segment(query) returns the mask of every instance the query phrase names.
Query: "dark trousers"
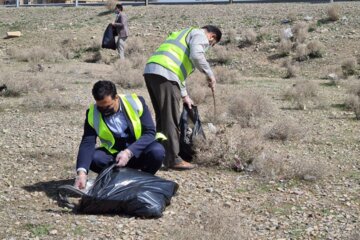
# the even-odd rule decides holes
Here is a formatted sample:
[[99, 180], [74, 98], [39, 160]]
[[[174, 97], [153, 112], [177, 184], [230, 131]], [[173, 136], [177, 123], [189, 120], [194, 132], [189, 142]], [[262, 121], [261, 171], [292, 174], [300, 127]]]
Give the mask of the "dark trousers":
[[170, 167], [181, 160], [178, 156], [180, 149], [179, 140], [180, 132], [179, 128], [180, 114], [180, 106], [181, 96], [180, 89], [177, 83], [169, 80], [159, 75], [153, 74], [145, 74], [144, 76], [146, 84], [152, 103], [155, 112], [156, 118], [156, 131], [162, 133], [168, 138], [166, 142], [165, 140], [163, 143], [166, 153], [164, 164], [166, 167]]
[[[139, 158], [132, 157], [129, 161], [125, 167], [127, 167], [135, 169], [139, 169], [143, 171], [148, 173], [155, 174], [161, 166], [165, 156], [165, 151], [162, 145], [157, 142], [152, 142], [143, 152]], [[105, 168], [109, 166], [115, 162], [116, 154], [111, 154], [107, 152], [104, 148], [100, 148], [95, 150], [90, 168], [93, 172], [99, 173]]]

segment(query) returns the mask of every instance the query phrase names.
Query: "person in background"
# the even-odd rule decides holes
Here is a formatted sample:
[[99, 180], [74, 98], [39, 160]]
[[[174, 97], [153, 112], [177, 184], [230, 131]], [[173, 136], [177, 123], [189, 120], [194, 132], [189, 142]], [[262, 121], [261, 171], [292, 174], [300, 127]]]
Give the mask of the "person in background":
[[144, 77], [156, 116], [156, 125], [157, 131], [161, 131], [166, 136], [168, 140], [164, 142], [166, 154], [164, 163], [165, 167], [177, 170], [184, 170], [193, 169], [195, 166], [179, 156], [180, 149], [179, 138], [180, 102], [182, 98], [183, 103], [188, 105], [190, 109], [193, 102], [189, 96], [185, 84], [186, 78], [197, 68], [200, 72], [204, 73], [208, 82], [208, 85], [214, 92], [215, 88], [216, 80], [213, 72], [205, 57], [205, 52], [211, 47], [220, 41], [222, 34], [219, 28], [208, 24], [200, 29], [191, 27], [180, 31], [171, 33], [168, 37], [148, 60], [144, 72]]
[[[103, 80], [95, 83], [92, 92], [96, 104], [91, 104], [86, 113], [83, 136], [79, 148], [76, 166], [77, 175], [74, 186], [82, 190], [86, 187], [87, 177], [89, 170], [99, 173], [105, 168], [114, 163], [119, 167], [127, 167], [141, 170], [151, 174], [155, 174], [162, 164], [165, 154], [164, 147], [155, 139], [155, 126], [150, 113], [144, 99], [135, 94], [127, 95], [118, 95], [115, 84], [110, 81]], [[100, 147], [96, 149], [96, 139], [99, 138], [101, 143]]]
[[120, 57], [120, 59], [125, 59], [125, 42], [127, 39], [129, 34], [128, 21], [126, 14], [123, 11], [123, 7], [121, 4], [117, 4], [115, 8], [116, 18], [114, 22], [111, 24], [116, 28], [117, 36], [118, 36], [117, 41], [117, 50]]

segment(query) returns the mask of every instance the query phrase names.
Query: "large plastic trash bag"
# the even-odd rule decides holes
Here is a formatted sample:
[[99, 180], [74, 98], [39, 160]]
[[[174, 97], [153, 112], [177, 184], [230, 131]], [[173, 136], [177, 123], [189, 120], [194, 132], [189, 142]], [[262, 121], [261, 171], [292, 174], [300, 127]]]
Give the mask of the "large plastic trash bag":
[[180, 119], [180, 151], [179, 156], [183, 159], [187, 161], [192, 161], [196, 153], [194, 148], [194, 144], [195, 138], [200, 138], [198, 139], [205, 142], [206, 138], [202, 127], [200, 118], [197, 107], [193, 105], [191, 110], [186, 104], [184, 104], [182, 113]]
[[112, 26], [112, 24], [109, 24], [106, 29], [103, 36], [102, 43], [102, 48], [111, 49], [115, 50], [117, 48], [116, 45], [115, 41], [116, 31], [115, 27]]
[[58, 191], [61, 201], [69, 203], [66, 194], [71, 193], [81, 195], [81, 199], [78, 206], [73, 206], [77, 212], [91, 214], [125, 214], [142, 217], [153, 218], [161, 217], [166, 206], [170, 204], [171, 199], [178, 189], [178, 184], [172, 181], [166, 180], [148, 173], [128, 168], [119, 168], [113, 165], [100, 172], [93, 185], [86, 194], [68, 185], [58, 187]]

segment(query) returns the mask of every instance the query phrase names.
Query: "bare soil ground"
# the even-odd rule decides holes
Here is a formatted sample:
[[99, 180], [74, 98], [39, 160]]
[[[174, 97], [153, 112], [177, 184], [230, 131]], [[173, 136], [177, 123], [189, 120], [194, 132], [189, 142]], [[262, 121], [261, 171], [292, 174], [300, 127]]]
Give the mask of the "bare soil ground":
[[[256, 4], [126, 7], [131, 33], [127, 43], [127, 61], [119, 62], [114, 51], [101, 49], [100, 44], [104, 28], [114, 19], [114, 15], [101, 7], [0, 9], [0, 33], [4, 36], [7, 31], [19, 30], [23, 34], [20, 38], [0, 39], [0, 86], [5, 83], [9, 89], [0, 94], [0, 239], [355, 239], [360, 239], [359, 227], [360, 201], [360, 122], [345, 104], [350, 95], [349, 89], [359, 89], [360, 25], [360, 5], [355, 2], [345, 2], [338, 5], [340, 18], [336, 21], [328, 21], [329, 4]], [[202, 26], [208, 24], [219, 25], [224, 33], [223, 41], [208, 53], [211, 63], [216, 69], [219, 82], [216, 95], [218, 116], [214, 119], [211, 94], [203, 77], [197, 72], [188, 81], [190, 91], [198, 106], [210, 144], [200, 147], [198, 159], [199, 168], [190, 172], [159, 171], [157, 175], [177, 182], [180, 186], [179, 191], [165, 211], [162, 218], [149, 220], [113, 215], [77, 215], [57, 205], [56, 187], [63, 184], [72, 184], [75, 174], [74, 167], [86, 109], [92, 101], [91, 88], [98, 79], [109, 79], [117, 82], [119, 92], [134, 92], [145, 97], [151, 107], [150, 101], [142, 80], [142, 73], [146, 59], [165, 38], [169, 32], [190, 26]], [[300, 42], [295, 43], [287, 56], [279, 54], [280, 34], [283, 30], [303, 22], [307, 27], [304, 44], [317, 40], [323, 45], [321, 57], [298, 60]], [[287, 74], [282, 64], [285, 59], [290, 59], [298, 70], [295, 77], [285, 78]], [[347, 76], [341, 66], [346, 59], [353, 59], [354, 65], [348, 63], [353, 72]], [[270, 136], [284, 135], [283, 140], [270, 139], [269, 130], [278, 124]], [[255, 41], [250, 41], [249, 28], [258, 35]], [[213, 132], [207, 123], [213, 123], [218, 132]], [[230, 168], [235, 164], [241, 172], [235, 172]], [[327, 77], [334, 72], [338, 77]]]

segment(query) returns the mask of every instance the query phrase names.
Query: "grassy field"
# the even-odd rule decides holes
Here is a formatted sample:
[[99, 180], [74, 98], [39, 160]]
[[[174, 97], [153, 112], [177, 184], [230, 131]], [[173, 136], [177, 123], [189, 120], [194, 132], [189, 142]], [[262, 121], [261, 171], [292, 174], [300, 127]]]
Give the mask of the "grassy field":
[[[114, 14], [103, 7], [58, 8], [0, 8], [0, 35], [5, 37], [7, 31], [22, 31], [20, 38], [0, 39], [0, 86], [7, 85], [0, 93], [0, 239], [255, 239], [359, 239], [360, 189], [360, 66], [360, 32], [359, 3], [343, 2], [337, 5], [321, 4], [262, 4], [142, 6], [124, 8], [129, 20], [131, 36], [127, 39], [126, 60], [120, 62], [116, 51], [101, 49], [102, 34], [107, 25], [114, 20]], [[147, 59], [170, 32], [190, 26], [201, 26], [209, 24], [218, 25], [224, 33], [221, 43], [208, 51], [208, 58], [214, 70], [218, 82], [216, 92], [217, 111], [215, 116], [212, 96], [204, 77], [197, 71], [187, 81], [190, 96], [198, 106], [207, 138], [205, 143], [197, 143], [197, 157], [195, 161], [201, 167], [191, 172], [159, 171], [156, 175], [179, 182], [180, 189], [161, 219], [146, 220], [121, 216], [101, 216], [77, 215], [57, 205], [56, 186], [73, 183], [75, 163], [87, 107], [92, 103], [91, 89], [96, 80], [105, 79], [115, 81], [120, 93], [135, 93], [144, 96], [152, 111], [151, 103], [143, 81], [142, 73]], [[291, 29], [293, 37], [289, 39], [284, 36], [284, 29]]]

